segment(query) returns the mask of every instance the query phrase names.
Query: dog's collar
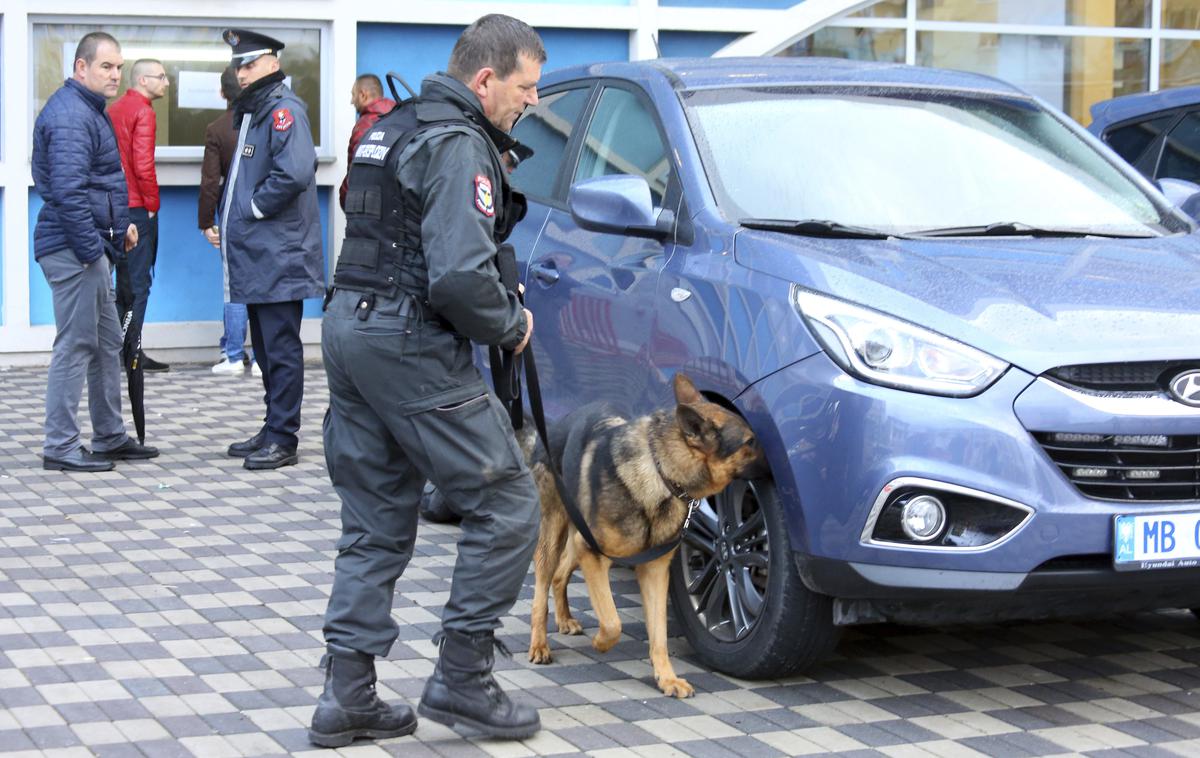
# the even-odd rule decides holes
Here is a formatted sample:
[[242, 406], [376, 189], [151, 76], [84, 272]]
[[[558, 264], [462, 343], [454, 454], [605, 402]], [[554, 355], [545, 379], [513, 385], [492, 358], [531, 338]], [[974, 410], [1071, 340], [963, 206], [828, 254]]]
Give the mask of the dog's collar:
[[651, 458], [660, 477], [673, 497], [677, 498], [685, 502], [692, 508], [699, 503], [699, 499], [692, 497], [683, 487], [667, 476], [663, 470], [657, 455], [651, 449]]

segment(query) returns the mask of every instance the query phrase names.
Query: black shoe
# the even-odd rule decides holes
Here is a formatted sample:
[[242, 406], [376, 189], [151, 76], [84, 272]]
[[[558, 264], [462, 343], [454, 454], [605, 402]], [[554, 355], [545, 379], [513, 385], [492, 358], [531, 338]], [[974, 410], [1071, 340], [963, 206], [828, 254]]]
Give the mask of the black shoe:
[[151, 358], [143, 352], [141, 356], [140, 364], [143, 372], [150, 373], [164, 373], [170, 370], [169, 364], [162, 363]]
[[309, 742], [322, 747], [344, 747], [357, 738], [380, 739], [399, 737], [413, 733], [417, 727], [417, 719], [410, 706], [404, 705], [389, 706], [378, 697], [375, 690], [376, 676], [373, 656], [330, 643], [324, 662], [326, 672], [324, 690], [319, 699], [308, 734]]
[[93, 454], [85, 448], [82, 447], [65, 456], [59, 457], [43, 456], [43, 470], [75, 471], [80, 472], [98, 472], [109, 471], [115, 468], [115, 464], [110, 460], [105, 460]]
[[289, 465], [294, 465], [298, 463], [298, 456], [296, 448], [280, 446], [274, 442], [257, 450], [246, 457], [243, 463], [244, 468], [250, 470], [262, 470], [275, 469]]
[[244, 458], [248, 456], [266, 445], [266, 427], [264, 426], [252, 437], [242, 442], [234, 443], [229, 446], [226, 453], [231, 457], [240, 458]]
[[528, 705], [513, 702], [501, 688], [492, 675], [495, 648], [499, 647], [502, 653], [507, 653], [490, 631], [468, 635], [447, 630], [440, 633], [441, 650], [438, 662], [424, 689], [418, 709], [421, 716], [450, 727], [461, 726], [470, 728], [487, 736], [512, 739], [523, 739], [533, 736], [540, 728], [540, 718], [536, 709]]
[[106, 451], [97, 451], [91, 455], [97, 458], [110, 461], [123, 460], [140, 460], [158, 457], [160, 451], [156, 448], [142, 444], [132, 437], [128, 437], [126, 442], [116, 448]]

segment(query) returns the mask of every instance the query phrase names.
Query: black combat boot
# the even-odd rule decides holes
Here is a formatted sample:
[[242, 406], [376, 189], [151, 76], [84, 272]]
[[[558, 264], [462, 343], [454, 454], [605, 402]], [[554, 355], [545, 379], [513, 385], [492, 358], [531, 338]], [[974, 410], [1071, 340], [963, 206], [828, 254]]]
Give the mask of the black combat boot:
[[340, 747], [348, 745], [356, 738], [382, 739], [410, 735], [417, 728], [417, 718], [408, 705], [387, 706], [377, 695], [375, 690], [376, 676], [373, 656], [352, 649], [330, 644], [324, 662], [326, 673], [324, 690], [318, 701], [308, 736], [313, 744], [324, 747]]
[[425, 687], [418, 709], [420, 715], [447, 726], [464, 725], [492, 737], [523, 739], [534, 735], [540, 728], [540, 719], [536, 710], [531, 706], [515, 703], [506, 695], [492, 675], [495, 647], [507, 655], [507, 651], [490, 631], [468, 635], [451, 631], [444, 631], [440, 633], [441, 648], [439, 660]]

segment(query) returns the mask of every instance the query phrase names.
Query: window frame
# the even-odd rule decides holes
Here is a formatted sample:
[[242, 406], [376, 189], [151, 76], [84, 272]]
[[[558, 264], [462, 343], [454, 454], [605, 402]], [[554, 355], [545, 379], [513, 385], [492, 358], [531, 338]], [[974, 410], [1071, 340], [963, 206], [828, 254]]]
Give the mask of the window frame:
[[647, 91], [637, 83], [629, 80], [611, 77], [600, 77], [591, 80], [594, 86], [589, 102], [581, 117], [582, 127], [572, 134], [572, 143], [567, 147], [570, 154], [570, 170], [562, 173], [560, 177], [561, 186], [557, 189], [564, 199], [562, 208], [566, 209], [565, 199], [577, 170], [582, 151], [584, 137], [592, 126], [596, 108], [606, 88], [620, 89], [631, 93], [647, 110], [663, 144], [670, 167], [670, 176], [663, 194], [663, 202], [660, 208], [670, 209], [677, 214], [677, 218], [683, 218], [685, 213], [682, 192], [681, 168], [671, 141], [664, 127], [661, 114]]
[[[562, 210], [566, 210], [566, 188], [570, 185], [563, 182], [564, 166], [574, 163], [574, 152], [579, 135], [584, 125], [589, 124], [596, 94], [595, 79], [575, 79], [567, 82], [557, 83], [543, 90], [538, 90], [539, 104], [542, 99], [574, 90], [585, 91], [584, 103], [572, 127], [572, 131], [565, 145], [555, 176], [550, 184], [551, 190], [550, 196], [540, 196], [526, 193], [527, 198], [542, 204]], [[524, 192], [513, 183], [514, 189]]]
[[[315, 30], [319, 33], [320, 46], [319, 79], [321, 119], [317, 131], [316, 156], [323, 162], [336, 159], [332, 136], [333, 93], [332, 88], [333, 63], [332, 56], [332, 21], [328, 19], [306, 18], [238, 18], [220, 22], [198, 16], [156, 17], [127, 14], [110, 15], [41, 13], [28, 15], [27, 20], [27, 38], [32, 41], [34, 28], [38, 25], [84, 25], [103, 30], [117, 26], [207, 27], [221, 26], [223, 22], [241, 28], [261, 27]], [[203, 160], [204, 144], [194, 145], [155, 146], [155, 160], [160, 163], [198, 164]], [[26, 106], [30, 125], [35, 122], [37, 115], [35, 104], [37, 68], [31, 44], [28, 54]], [[32, 160], [32, 143], [30, 143], [28, 159]]]

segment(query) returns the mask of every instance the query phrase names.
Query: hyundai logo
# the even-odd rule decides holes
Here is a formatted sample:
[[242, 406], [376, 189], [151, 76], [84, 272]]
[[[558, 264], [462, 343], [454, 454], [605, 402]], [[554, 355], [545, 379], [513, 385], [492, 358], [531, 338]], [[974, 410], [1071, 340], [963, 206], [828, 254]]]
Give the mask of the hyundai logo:
[[1200, 407], [1200, 370], [1191, 370], [1176, 375], [1170, 382], [1169, 389], [1172, 396], [1181, 403], [1194, 407]]

